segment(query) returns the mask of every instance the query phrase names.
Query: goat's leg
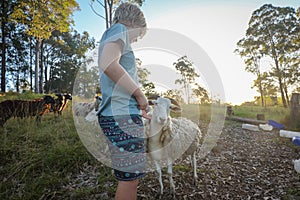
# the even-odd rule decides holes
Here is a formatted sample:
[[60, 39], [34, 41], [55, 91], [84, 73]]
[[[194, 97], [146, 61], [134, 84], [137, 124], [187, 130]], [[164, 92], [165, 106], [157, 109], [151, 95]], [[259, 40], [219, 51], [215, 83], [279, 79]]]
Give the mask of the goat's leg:
[[156, 169], [157, 172], [159, 176], [158, 178], [160, 186], [160, 195], [164, 194], [163, 193], [163, 191], [164, 187], [163, 189], [162, 174], [161, 167], [157, 161], [155, 161]]
[[197, 163], [196, 156], [196, 152], [194, 152], [192, 156], [193, 158], [193, 163], [194, 177], [194, 184], [196, 185], [198, 177], [197, 172]]
[[170, 182], [171, 192], [173, 194], [175, 194], [175, 187], [172, 175], [172, 160], [170, 159], [168, 159], [168, 173]]

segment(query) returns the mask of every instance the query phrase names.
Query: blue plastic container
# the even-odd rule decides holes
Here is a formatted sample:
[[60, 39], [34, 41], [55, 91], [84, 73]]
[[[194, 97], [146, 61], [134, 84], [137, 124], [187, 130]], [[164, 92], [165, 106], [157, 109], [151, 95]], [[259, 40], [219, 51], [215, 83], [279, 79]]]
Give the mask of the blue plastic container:
[[300, 137], [298, 136], [294, 136], [292, 139], [293, 144], [296, 144], [294, 145], [300, 146]]
[[284, 129], [284, 125], [281, 124], [273, 120], [268, 120], [268, 124], [272, 126], [277, 129]]

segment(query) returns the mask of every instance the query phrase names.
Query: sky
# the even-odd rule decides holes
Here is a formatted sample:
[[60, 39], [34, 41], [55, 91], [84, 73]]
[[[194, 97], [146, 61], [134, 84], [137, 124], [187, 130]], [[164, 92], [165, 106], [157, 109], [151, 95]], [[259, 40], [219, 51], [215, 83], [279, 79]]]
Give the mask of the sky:
[[[188, 41], [184, 44], [196, 45], [193, 50], [201, 51], [203, 60], [211, 60], [204, 66], [200, 61], [194, 63], [200, 75], [199, 82], [211, 90], [215, 84], [223, 85], [225, 102], [238, 105], [246, 101], [253, 101], [255, 96], [259, 96], [255, 88], [251, 88], [255, 77], [250, 73], [245, 71], [245, 66], [242, 58], [235, 54], [236, 43], [245, 36], [247, 26], [253, 11], [268, 3], [277, 6], [290, 6], [296, 8], [300, 7], [300, 0], [162, 0], [146, 0], [141, 8], [144, 13], [147, 23], [147, 27], [155, 32], [164, 31], [169, 33], [182, 41]], [[155, 41], [156, 47], [149, 50], [139, 51], [135, 55], [142, 60], [143, 66], [147, 68], [151, 73], [149, 79], [155, 83], [158, 88], [176, 89], [174, 82], [177, 73], [171, 68], [176, 60], [185, 53], [173, 52], [178, 48], [173, 45], [172, 49], [162, 51], [159, 44]], [[74, 13], [75, 29], [79, 32], [87, 31], [93, 37], [98, 41], [105, 30], [105, 21], [95, 14], [89, 6], [89, 0], [77, 0], [80, 6], [81, 10]], [[149, 39], [153, 41], [156, 39], [151, 37], [151, 30], [141, 41]], [[94, 8], [100, 13], [104, 10], [99, 6]], [[207, 75], [206, 70], [211, 70], [214, 74]], [[215, 80], [210, 77], [211, 76], [215, 77]], [[177, 45], [183, 45], [181, 42]]]

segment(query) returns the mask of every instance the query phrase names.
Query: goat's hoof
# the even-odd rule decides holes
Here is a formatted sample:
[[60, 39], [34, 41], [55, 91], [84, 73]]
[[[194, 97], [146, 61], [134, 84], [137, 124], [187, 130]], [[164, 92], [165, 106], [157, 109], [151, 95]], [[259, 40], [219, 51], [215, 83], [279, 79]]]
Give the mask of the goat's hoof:
[[194, 178], [193, 183], [196, 187], [198, 180], [197, 178]]
[[157, 194], [156, 192], [155, 199], [162, 199], [163, 193], [162, 192], [158, 192]]
[[172, 199], [176, 199], [175, 192], [176, 191], [172, 192], [171, 191]]
[[163, 199], [163, 194], [162, 193], [158, 193], [156, 196], [157, 199]]

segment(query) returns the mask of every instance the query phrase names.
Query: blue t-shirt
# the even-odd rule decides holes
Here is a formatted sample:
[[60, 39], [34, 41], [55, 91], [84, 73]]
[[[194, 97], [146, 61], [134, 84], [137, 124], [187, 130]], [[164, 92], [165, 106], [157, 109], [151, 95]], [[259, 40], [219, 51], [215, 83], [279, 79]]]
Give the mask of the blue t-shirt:
[[100, 74], [100, 84], [102, 95], [102, 102], [99, 109], [98, 114], [105, 116], [125, 115], [134, 114], [141, 114], [141, 112], [138, 108], [136, 99], [126, 90], [111, 80], [102, 70], [100, 63], [101, 54], [104, 46], [107, 43], [116, 41], [121, 40], [123, 44], [122, 54], [119, 62], [127, 72], [134, 81], [138, 84], [138, 79], [136, 63], [135, 57], [131, 47], [126, 26], [118, 23], [113, 25], [108, 29], [104, 33], [100, 41], [98, 56], [98, 63]]

